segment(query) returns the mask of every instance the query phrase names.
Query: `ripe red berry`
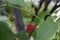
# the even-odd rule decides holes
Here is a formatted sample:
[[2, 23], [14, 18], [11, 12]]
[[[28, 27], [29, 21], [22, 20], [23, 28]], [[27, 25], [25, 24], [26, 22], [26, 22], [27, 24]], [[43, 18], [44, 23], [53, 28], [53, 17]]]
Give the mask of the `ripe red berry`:
[[35, 28], [36, 27], [32, 24], [28, 24], [27, 27], [28, 34], [29, 33], [33, 33]]

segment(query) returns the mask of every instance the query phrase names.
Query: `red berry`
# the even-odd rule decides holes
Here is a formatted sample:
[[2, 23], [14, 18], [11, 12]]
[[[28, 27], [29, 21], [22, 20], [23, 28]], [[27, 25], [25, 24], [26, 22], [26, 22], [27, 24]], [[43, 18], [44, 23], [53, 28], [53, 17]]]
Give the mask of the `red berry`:
[[27, 27], [28, 34], [29, 33], [33, 33], [35, 28], [36, 27], [32, 24], [28, 24]]

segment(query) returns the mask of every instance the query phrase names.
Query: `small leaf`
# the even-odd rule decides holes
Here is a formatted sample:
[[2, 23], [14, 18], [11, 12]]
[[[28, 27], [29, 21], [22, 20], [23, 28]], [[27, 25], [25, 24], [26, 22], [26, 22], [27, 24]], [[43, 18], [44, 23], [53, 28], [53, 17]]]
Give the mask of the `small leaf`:
[[[38, 14], [38, 16], [40, 19], [44, 19], [45, 15], [49, 14], [48, 13], [47, 11], [42, 11], [42, 12]], [[36, 24], [34, 25], [37, 25], [42, 21], [37, 18], [36, 17], [34, 21], [32, 21]]]

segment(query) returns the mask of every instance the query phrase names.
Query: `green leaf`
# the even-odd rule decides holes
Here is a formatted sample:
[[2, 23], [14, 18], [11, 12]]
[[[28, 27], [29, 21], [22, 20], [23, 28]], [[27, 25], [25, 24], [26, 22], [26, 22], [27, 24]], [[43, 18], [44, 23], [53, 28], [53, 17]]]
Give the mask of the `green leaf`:
[[[43, 12], [39, 13], [38, 17], [40, 18], [40, 20], [37, 18], [34, 18], [36, 19], [32, 22], [37, 26], [40, 22], [40, 25], [43, 20], [46, 14], [47, 16], [48, 12], [46, 11], [41, 11]], [[33, 37], [36, 38], [36, 33], [37, 29], [36, 28], [33, 34]]]
[[24, 0], [7, 0], [8, 3], [16, 5], [24, 6], [25, 4]]
[[42, 12], [38, 14], [38, 16], [41, 20], [40, 20], [37, 18], [36, 17], [34, 21], [32, 21], [36, 24], [34, 25], [38, 25], [41, 21], [42, 20], [43, 20], [46, 14], [47, 16], [48, 12], [46, 11], [42, 11]]
[[17, 33], [17, 37], [22, 40], [28, 40], [29, 39], [29, 35], [25, 33], [27, 32], [25, 31], [19, 31], [21, 32]]
[[7, 24], [2, 21], [0, 21], [0, 40], [16, 40], [15, 36], [9, 28]]
[[38, 29], [37, 28], [36, 39], [34, 40], [51, 40], [58, 29], [58, 25], [59, 26], [56, 22], [55, 24], [51, 18], [48, 18], [48, 20], [44, 21], [43, 20], [41, 24], [40, 22], [40, 25]]

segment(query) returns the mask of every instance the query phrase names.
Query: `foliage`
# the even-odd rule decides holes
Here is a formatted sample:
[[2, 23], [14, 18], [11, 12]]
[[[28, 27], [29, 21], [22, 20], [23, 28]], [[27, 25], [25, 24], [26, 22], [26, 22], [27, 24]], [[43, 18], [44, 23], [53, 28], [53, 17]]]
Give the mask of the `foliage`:
[[58, 22], [56, 23], [55, 24], [51, 18], [45, 21], [42, 21], [40, 24], [38, 30], [37, 28], [36, 40], [52, 40], [53, 39], [55, 34], [60, 26], [59, 27]]
[[[11, 13], [12, 16], [13, 10], [10, 8], [14, 8], [12, 7], [16, 8], [20, 9], [20, 10], [23, 15], [23, 21], [26, 26], [30, 21], [31, 23], [31, 18], [32, 14], [34, 16], [36, 16], [36, 17], [33, 22], [35, 25], [35, 30], [33, 34], [32, 34], [35, 40], [53, 40], [55, 37], [55, 35], [58, 29], [59, 30], [60, 29], [60, 20], [59, 20], [55, 23], [52, 21], [56, 18], [55, 17], [51, 17], [51, 16], [48, 18], [47, 19], [45, 22], [44, 19], [45, 15], [49, 14], [50, 11], [50, 8], [48, 9], [49, 11], [43, 11], [39, 12], [39, 14], [37, 16], [32, 13], [36, 12], [34, 10], [34, 8], [31, 8], [31, 2], [27, 4], [27, 3], [24, 2], [24, 0], [6, 0], [6, 4], [8, 5], [5, 5], [5, 8], [7, 8], [7, 13], [10, 13]], [[14, 25], [15, 27], [16, 21], [15, 23], [16, 19], [14, 22], [9, 21], [9, 16], [11, 15], [8, 14], [8, 16], [1, 16], [0, 14], [0, 40], [16, 40], [17, 37], [19, 40], [28, 40], [29, 38], [29, 36], [26, 30], [21, 30], [23, 31], [19, 30], [20, 31], [16, 34], [14, 34], [11, 29]], [[58, 33], [58, 36], [60, 40], [60, 30]], [[12, 5], [19, 5], [20, 7], [19, 8], [15, 6]], [[19, 18], [20, 18], [20, 17], [19, 16]], [[37, 29], [37, 27], [38, 27], [38, 28]]]
[[16, 40], [16, 37], [10, 29], [9, 29], [7, 24], [2, 21], [0, 21], [0, 40]]

